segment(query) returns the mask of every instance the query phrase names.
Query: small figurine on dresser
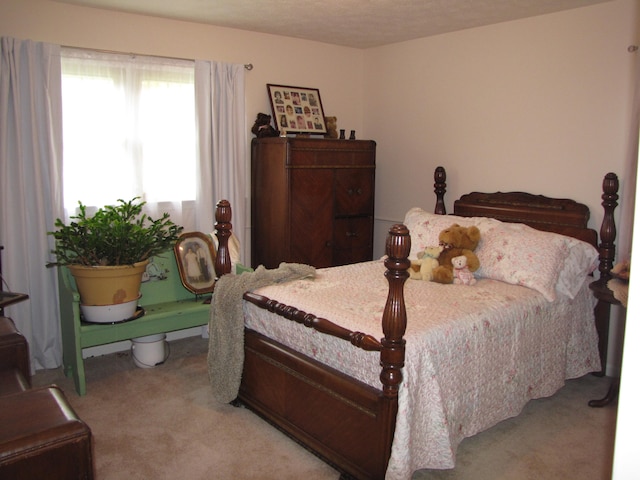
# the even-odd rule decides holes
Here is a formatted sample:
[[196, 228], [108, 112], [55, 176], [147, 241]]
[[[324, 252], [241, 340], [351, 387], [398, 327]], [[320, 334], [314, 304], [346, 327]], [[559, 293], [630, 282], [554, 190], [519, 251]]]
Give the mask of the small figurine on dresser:
[[336, 139], [338, 138], [337, 123], [337, 117], [333, 116], [324, 117], [327, 133], [325, 134], [325, 138]]
[[271, 137], [275, 137], [279, 136], [279, 131], [272, 127], [271, 122], [271, 116], [263, 113], [258, 113], [254, 124], [251, 131], [257, 138]]

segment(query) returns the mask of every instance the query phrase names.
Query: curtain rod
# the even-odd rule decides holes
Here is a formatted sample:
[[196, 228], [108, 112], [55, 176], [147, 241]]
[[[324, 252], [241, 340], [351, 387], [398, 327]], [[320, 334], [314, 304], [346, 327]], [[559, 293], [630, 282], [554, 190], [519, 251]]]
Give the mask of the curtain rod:
[[[154, 55], [138, 54], [131, 52], [122, 52], [113, 50], [101, 49], [63, 45], [61, 46], [64, 48], [68, 48], [80, 50], [92, 51], [102, 53], [125, 55], [131, 55], [133, 56], [140, 55], [152, 57], [161, 58], [172, 60], [184, 60], [195, 61], [194, 59], [188, 58], [166, 56], [158, 55]], [[247, 63], [249, 64], [244, 64], [244, 68], [248, 71], [250, 71], [254, 68], [252, 63]]]

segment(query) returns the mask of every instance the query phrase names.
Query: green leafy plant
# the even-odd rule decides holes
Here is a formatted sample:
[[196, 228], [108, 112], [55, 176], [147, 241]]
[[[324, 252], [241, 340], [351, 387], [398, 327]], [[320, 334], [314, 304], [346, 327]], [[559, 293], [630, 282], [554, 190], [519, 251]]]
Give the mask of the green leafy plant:
[[91, 216], [87, 216], [86, 206], [79, 202], [79, 214], [71, 217], [72, 221], [67, 226], [60, 218], [55, 221], [56, 231], [48, 232], [56, 241], [55, 249], [51, 251], [56, 257], [58, 261], [48, 263], [47, 266], [72, 265], [99, 266], [131, 265], [162, 253], [173, 246], [183, 228], [174, 224], [166, 213], [156, 221], [141, 211], [146, 202], [139, 202], [139, 196], [129, 201], [119, 199], [117, 205], [100, 208]]

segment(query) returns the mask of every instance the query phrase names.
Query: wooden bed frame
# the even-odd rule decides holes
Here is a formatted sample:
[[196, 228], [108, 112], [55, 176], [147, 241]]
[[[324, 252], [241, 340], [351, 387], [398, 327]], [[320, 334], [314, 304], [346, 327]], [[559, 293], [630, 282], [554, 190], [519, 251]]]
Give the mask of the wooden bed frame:
[[[389, 290], [382, 320], [384, 338], [378, 340], [369, 335], [344, 329], [325, 319], [252, 293], [243, 295], [246, 301], [321, 332], [347, 340], [357, 348], [380, 352], [381, 389], [374, 388], [324, 365], [254, 331], [245, 328], [245, 362], [238, 400], [316, 454], [341, 472], [341, 478], [384, 479], [390, 455], [398, 406], [398, 391], [402, 378], [405, 350], [404, 334], [407, 322], [403, 290], [408, 275], [410, 243], [409, 231], [403, 224], [391, 226], [386, 243], [387, 258], [385, 262]], [[475, 192], [463, 196], [454, 202], [454, 214], [461, 216], [486, 216], [509, 222], [525, 223], [535, 228], [570, 235], [597, 246], [597, 231], [588, 228], [589, 210], [585, 205], [566, 199], [555, 199], [518, 192], [485, 194]], [[600, 278], [609, 278], [614, 256], [616, 231], [613, 216], [617, 198], [617, 177], [611, 173], [604, 178], [603, 193], [604, 220], [600, 232]], [[224, 200], [218, 204], [216, 215], [216, 234], [220, 240], [215, 269], [219, 276], [231, 270], [227, 243], [231, 229], [231, 206]], [[445, 214], [446, 171], [439, 166], [434, 173], [436, 200], [435, 214]], [[606, 355], [606, 347], [601, 344], [607, 325], [597, 325], [601, 345], [600, 356]]]

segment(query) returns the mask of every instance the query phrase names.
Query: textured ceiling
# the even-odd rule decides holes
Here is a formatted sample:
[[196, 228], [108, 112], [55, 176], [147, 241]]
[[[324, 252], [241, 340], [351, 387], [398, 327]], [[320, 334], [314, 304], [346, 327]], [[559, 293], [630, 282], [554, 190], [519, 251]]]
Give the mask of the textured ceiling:
[[475, 27], [571, 9], [604, 2], [610, 0], [325, 0], [319, 1], [299, 0], [54, 0], [59, 2], [203, 23], [258, 32], [274, 34], [358, 48], [367, 48]]

